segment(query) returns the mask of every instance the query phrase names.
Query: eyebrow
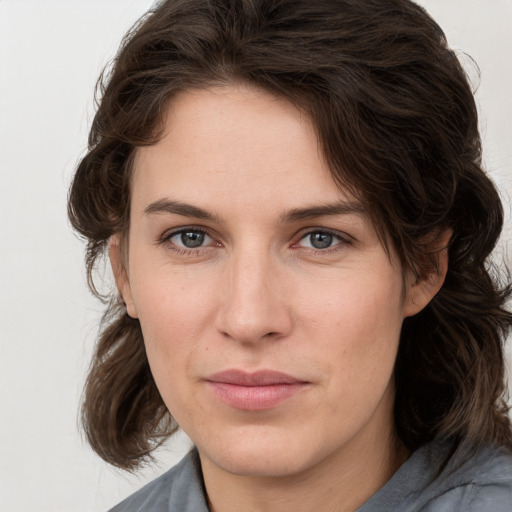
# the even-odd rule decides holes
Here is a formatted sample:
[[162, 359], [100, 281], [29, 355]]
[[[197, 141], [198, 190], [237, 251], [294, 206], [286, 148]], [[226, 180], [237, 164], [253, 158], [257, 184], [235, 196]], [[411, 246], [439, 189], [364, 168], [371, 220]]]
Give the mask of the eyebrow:
[[147, 206], [144, 211], [145, 215], [158, 214], [164, 213], [181, 215], [187, 217], [194, 217], [198, 219], [211, 221], [212, 222], [219, 222], [219, 217], [215, 214], [210, 212], [202, 208], [186, 203], [168, 199], [160, 199]]
[[[340, 201], [334, 203], [301, 208], [294, 208], [282, 214], [279, 219], [279, 223], [292, 223], [304, 220], [313, 219], [318, 217], [329, 216], [353, 214], [361, 215], [365, 214], [365, 210], [361, 203]], [[145, 215], [168, 213], [205, 220], [219, 223], [220, 219], [218, 215], [202, 208], [184, 202], [168, 199], [160, 199], [147, 206], [144, 210]]]
[[362, 215], [367, 213], [362, 204], [355, 202], [350, 202], [341, 201], [333, 203], [303, 208], [294, 208], [280, 216], [280, 223], [291, 223], [303, 220], [313, 219], [319, 217], [353, 214]]

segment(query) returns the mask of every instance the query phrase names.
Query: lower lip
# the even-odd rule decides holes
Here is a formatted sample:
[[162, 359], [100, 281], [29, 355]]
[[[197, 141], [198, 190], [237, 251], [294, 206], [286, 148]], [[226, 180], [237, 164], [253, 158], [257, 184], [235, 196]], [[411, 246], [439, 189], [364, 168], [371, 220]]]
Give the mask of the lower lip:
[[295, 395], [302, 390], [307, 387], [307, 383], [286, 383], [258, 386], [246, 386], [217, 382], [206, 381], [210, 388], [219, 399], [228, 405], [237, 409], [254, 411], [270, 409], [276, 406]]

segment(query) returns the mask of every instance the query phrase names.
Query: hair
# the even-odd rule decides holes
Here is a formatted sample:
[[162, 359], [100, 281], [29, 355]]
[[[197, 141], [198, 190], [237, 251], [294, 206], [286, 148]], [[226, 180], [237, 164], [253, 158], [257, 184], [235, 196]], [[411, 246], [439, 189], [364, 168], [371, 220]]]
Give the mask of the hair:
[[[348, 189], [363, 202], [385, 247], [394, 247], [404, 268], [413, 269], [420, 279], [438, 271], [439, 250], [435, 249], [440, 232], [454, 231], [448, 246], [449, 266], [443, 287], [423, 311], [404, 321], [395, 371], [396, 395], [394, 415], [398, 437], [411, 451], [431, 439], [450, 439], [458, 446], [467, 441], [477, 446], [495, 442], [512, 450], [512, 432], [507, 412], [503, 344], [512, 322], [512, 315], [503, 307], [511, 290], [488, 261], [502, 228], [503, 210], [495, 187], [482, 168], [476, 106], [468, 79], [441, 29], [422, 8], [408, 0], [170, 0], [159, 3], [128, 32], [109, 70], [100, 77], [98, 106], [89, 137], [88, 152], [79, 164], [69, 193], [69, 216], [74, 229], [87, 240], [86, 264], [89, 286], [96, 293], [92, 275], [113, 234], [126, 238], [129, 225], [130, 183], [133, 156], [138, 147], [154, 144], [162, 134], [162, 120], [167, 106], [180, 91], [234, 83], [248, 84], [286, 98], [307, 114], [316, 129], [318, 138], [336, 183]], [[178, 428], [161, 398], [150, 371], [139, 321], [128, 316], [122, 301], [113, 296], [108, 306], [86, 384], [82, 410], [83, 426], [92, 448], [109, 463], [131, 471]]]

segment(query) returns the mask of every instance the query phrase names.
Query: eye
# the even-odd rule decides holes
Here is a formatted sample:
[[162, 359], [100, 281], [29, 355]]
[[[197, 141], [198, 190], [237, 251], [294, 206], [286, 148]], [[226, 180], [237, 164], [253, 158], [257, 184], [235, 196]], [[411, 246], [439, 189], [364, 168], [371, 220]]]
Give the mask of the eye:
[[214, 240], [205, 232], [201, 230], [189, 228], [172, 233], [167, 237], [167, 240], [177, 247], [188, 249], [195, 249], [214, 244]]
[[349, 242], [340, 236], [330, 231], [316, 230], [308, 233], [302, 237], [297, 245], [301, 247], [311, 248], [316, 250], [320, 250], [332, 248], [341, 243], [345, 242]]

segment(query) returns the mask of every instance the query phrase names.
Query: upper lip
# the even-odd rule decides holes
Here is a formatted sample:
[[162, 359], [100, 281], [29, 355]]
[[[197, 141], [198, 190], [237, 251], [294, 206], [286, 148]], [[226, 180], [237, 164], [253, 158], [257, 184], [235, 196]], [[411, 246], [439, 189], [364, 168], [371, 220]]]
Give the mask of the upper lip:
[[261, 370], [254, 372], [248, 372], [241, 370], [233, 369], [229, 369], [214, 374], [205, 379], [210, 382], [229, 384], [243, 386], [262, 386], [303, 383], [306, 381], [291, 376], [281, 372], [270, 370]]

